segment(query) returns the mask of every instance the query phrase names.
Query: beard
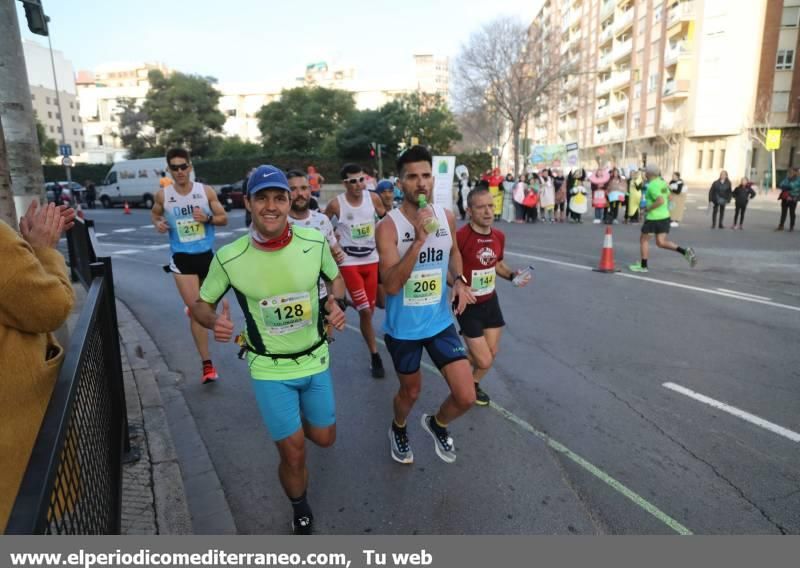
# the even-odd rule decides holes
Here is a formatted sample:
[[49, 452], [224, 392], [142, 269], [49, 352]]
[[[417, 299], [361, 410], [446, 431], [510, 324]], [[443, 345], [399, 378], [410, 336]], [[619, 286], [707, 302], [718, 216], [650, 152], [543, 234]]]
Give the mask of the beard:
[[306, 200], [304, 204], [300, 205], [299, 200], [294, 200], [291, 205], [291, 211], [298, 213], [302, 213], [308, 210], [310, 206], [310, 200]]

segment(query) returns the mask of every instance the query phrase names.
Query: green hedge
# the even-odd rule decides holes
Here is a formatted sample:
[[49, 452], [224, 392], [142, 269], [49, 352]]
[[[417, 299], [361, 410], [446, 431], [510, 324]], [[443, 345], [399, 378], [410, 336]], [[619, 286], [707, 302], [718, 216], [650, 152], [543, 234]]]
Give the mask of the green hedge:
[[[76, 164], [72, 169], [71, 176], [74, 181], [84, 184], [86, 180], [92, 180], [95, 184], [99, 184], [103, 181], [111, 166], [110, 164]], [[43, 168], [45, 182], [63, 181], [66, 179], [65, 168], [59, 165], [45, 165]]]
[[[262, 164], [271, 164], [283, 169], [296, 168], [306, 172], [306, 167], [313, 164], [328, 182], [335, 182], [340, 178], [338, 173], [344, 161], [329, 159], [312, 160], [304, 156], [265, 156], [251, 158], [234, 158], [199, 160], [194, 162], [196, 176], [206, 183], [219, 185], [241, 180], [252, 167]], [[97, 184], [102, 182], [110, 168], [111, 164], [77, 164], [72, 170], [72, 179], [82, 184], [89, 178]], [[491, 168], [491, 156], [486, 153], [457, 154], [456, 164], [465, 164], [473, 177], [486, 170]], [[43, 168], [46, 182], [65, 180], [65, 172], [62, 166], [46, 164]], [[384, 170], [388, 172], [394, 170], [394, 162], [384, 161]], [[364, 168], [370, 168], [372, 164], [364, 163]]]

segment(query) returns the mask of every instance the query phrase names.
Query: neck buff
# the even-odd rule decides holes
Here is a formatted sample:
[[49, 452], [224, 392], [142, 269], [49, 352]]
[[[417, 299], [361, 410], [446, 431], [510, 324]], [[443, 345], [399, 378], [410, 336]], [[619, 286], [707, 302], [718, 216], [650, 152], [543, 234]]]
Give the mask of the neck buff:
[[264, 238], [251, 224], [250, 231], [251, 238], [257, 248], [267, 251], [277, 251], [287, 246], [291, 242], [292, 236], [291, 226], [288, 222], [283, 232], [277, 237], [270, 239]]

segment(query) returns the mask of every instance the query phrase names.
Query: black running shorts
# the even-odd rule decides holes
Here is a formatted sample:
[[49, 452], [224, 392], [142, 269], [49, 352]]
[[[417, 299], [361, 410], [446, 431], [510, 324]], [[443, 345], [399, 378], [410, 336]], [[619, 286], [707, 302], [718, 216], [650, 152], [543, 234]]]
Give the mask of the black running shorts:
[[164, 267], [165, 271], [183, 275], [197, 275], [202, 283], [209, 271], [210, 265], [214, 255], [213, 251], [206, 251], [206, 252], [194, 254], [182, 253], [173, 253], [170, 264]]
[[670, 231], [671, 218], [666, 219], [658, 220], [646, 220], [641, 229], [641, 234], [668, 234]]
[[450, 325], [438, 334], [430, 338], [415, 340], [396, 339], [388, 335], [384, 336], [386, 346], [392, 358], [395, 370], [399, 374], [414, 374], [420, 369], [423, 348], [427, 351], [433, 362], [439, 370], [453, 362], [467, 358], [465, 349], [457, 332], [454, 325]]
[[468, 305], [463, 313], [457, 316], [461, 333], [464, 337], [471, 338], [477, 338], [482, 337], [485, 329], [505, 327], [505, 323], [496, 292], [490, 299], [482, 303]]

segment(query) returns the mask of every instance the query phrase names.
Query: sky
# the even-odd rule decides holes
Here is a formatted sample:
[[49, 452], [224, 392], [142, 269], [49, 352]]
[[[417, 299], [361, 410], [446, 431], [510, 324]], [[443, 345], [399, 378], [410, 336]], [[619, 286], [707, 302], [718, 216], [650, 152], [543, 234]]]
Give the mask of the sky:
[[[515, 15], [528, 24], [544, 0], [420, 0], [359, 2], [355, 0], [302, 1], [290, 0], [42, 0], [49, 18], [53, 48], [62, 51], [76, 71], [116, 62], [160, 62], [178, 71], [216, 77], [222, 83], [256, 82], [281, 84], [303, 75], [306, 64], [322, 61], [356, 68], [358, 79], [375, 81], [377, 86], [388, 86], [402, 74], [413, 72], [413, 53], [455, 57], [470, 35], [484, 23], [502, 15]], [[17, 3], [22, 37], [46, 44], [46, 38], [29, 33], [21, 4]]]

